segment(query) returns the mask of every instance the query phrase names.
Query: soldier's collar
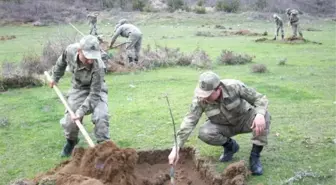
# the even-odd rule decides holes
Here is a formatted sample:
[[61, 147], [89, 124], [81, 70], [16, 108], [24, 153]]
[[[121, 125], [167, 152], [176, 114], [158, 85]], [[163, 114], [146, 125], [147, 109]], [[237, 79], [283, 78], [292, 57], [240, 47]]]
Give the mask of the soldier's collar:
[[79, 59], [78, 52], [76, 52], [75, 56], [75, 60], [78, 66], [78, 70], [86, 69], [87, 70], [92, 70], [90, 69], [94, 66], [90, 65], [86, 65], [82, 63]]
[[225, 84], [221, 84], [220, 88], [221, 88], [222, 93], [222, 97], [224, 98], [228, 98], [229, 96], [228, 91], [224, 85]]

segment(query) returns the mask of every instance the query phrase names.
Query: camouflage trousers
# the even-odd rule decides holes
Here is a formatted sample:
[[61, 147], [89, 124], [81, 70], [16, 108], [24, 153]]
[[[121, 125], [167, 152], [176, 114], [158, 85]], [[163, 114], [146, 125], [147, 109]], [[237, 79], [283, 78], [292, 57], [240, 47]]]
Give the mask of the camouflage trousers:
[[231, 125], [225, 125], [215, 124], [213, 123], [209, 120], [204, 124], [200, 127], [199, 134], [199, 139], [210, 145], [218, 146], [222, 146], [227, 141], [229, 137], [232, 137], [239, 134], [248, 133], [252, 132], [252, 143], [260, 146], [264, 146], [267, 145], [267, 135], [269, 134], [271, 119], [270, 114], [266, 111], [265, 117], [266, 127], [264, 131], [261, 135], [257, 136], [256, 135], [255, 130], [254, 132], [251, 128], [252, 124], [256, 115], [256, 113], [252, 108], [242, 119], [239, 124], [233, 126]]
[[296, 37], [297, 37], [297, 33], [299, 33], [300, 37], [303, 37], [303, 35], [299, 25], [299, 23], [291, 23], [291, 27], [293, 32], [293, 36]]
[[128, 40], [129, 44], [126, 46], [127, 52], [128, 57], [138, 60], [139, 58], [139, 54], [141, 49], [142, 39], [142, 33], [130, 33]]
[[93, 35], [98, 35], [97, 30], [97, 23], [96, 22], [94, 23], [90, 22], [89, 24], [90, 28], [90, 33], [88, 34]]
[[284, 31], [283, 26], [277, 26], [276, 29], [275, 34], [275, 38], [274, 36], [275, 40], [279, 35], [279, 31], [281, 31], [281, 35], [283, 39], [284, 37]]
[[[109, 123], [108, 106], [107, 101], [108, 103], [108, 97], [107, 92], [102, 91], [100, 94], [100, 100], [94, 110], [90, 110], [88, 114], [92, 113], [91, 118], [92, 122], [95, 126], [94, 128], [94, 132], [97, 142], [108, 140], [110, 139], [109, 128]], [[71, 109], [75, 112], [82, 104], [85, 100], [89, 94], [89, 90], [71, 89], [68, 95], [67, 101]], [[79, 129], [74, 122], [71, 121], [70, 113], [66, 112], [64, 116], [60, 121], [60, 123], [64, 129], [64, 133], [66, 138], [72, 140], [77, 140], [78, 136]], [[83, 125], [83, 120], [81, 120]]]

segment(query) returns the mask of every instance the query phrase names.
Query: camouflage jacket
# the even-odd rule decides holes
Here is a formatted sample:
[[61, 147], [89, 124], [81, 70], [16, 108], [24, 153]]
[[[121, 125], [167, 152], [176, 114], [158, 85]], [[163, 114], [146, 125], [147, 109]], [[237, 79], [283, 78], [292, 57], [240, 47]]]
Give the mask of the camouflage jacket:
[[288, 13], [289, 22], [292, 24], [298, 23], [299, 19], [298, 17], [299, 11], [295, 9], [291, 9], [293, 10], [290, 10], [289, 15]]
[[113, 44], [119, 35], [120, 35], [120, 36], [128, 38], [130, 34], [131, 33], [142, 34], [140, 30], [140, 29], [135, 26], [131, 24], [123, 24], [116, 28], [114, 35], [112, 37], [112, 42]]
[[93, 13], [91, 13], [87, 15], [87, 19], [89, 20], [89, 23], [93, 23], [93, 24], [97, 22], [97, 15]]
[[92, 65], [88, 66], [84, 65], [80, 60], [79, 62], [78, 55], [79, 43], [69, 45], [63, 53], [58, 59], [55, 65], [52, 69], [52, 76], [53, 80], [57, 83], [64, 74], [67, 66], [72, 74], [72, 89], [79, 89], [88, 91], [88, 96], [78, 110], [72, 110], [77, 112], [75, 113], [80, 116], [84, 116], [89, 110], [93, 110], [96, 106], [100, 99], [100, 92], [103, 91], [107, 92], [107, 88], [104, 82], [105, 69], [99, 66], [98, 61], [95, 61]]
[[276, 26], [279, 27], [283, 27], [283, 22], [281, 18], [282, 17], [277, 16], [275, 20]]
[[254, 109], [256, 113], [260, 114], [265, 115], [266, 110], [268, 105], [268, 101], [265, 95], [259, 93], [253, 89], [246, 86], [241, 81], [230, 79], [221, 80], [222, 96], [218, 102], [210, 103], [202, 101], [198, 98], [194, 96], [188, 113], [184, 118], [179, 130], [177, 134], [178, 146], [182, 147], [189, 136], [195, 127], [204, 112], [208, 118], [211, 122], [216, 124], [231, 125], [238, 125], [241, 119], [250, 109]]

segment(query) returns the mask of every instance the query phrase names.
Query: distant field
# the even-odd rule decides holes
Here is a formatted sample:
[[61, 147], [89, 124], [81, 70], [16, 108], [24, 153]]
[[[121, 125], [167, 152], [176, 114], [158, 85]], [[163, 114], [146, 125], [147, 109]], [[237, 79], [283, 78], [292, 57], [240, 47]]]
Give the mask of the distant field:
[[[249, 184], [255, 185], [259, 183], [266, 185], [281, 184], [298, 172], [311, 171], [319, 177], [305, 177], [293, 184], [312, 185], [335, 185], [336, 148], [335, 143], [336, 136], [335, 117], [336, 68], [335, 23], [331, 21], [306, 19], [302, 21], [303, 32], [306, 39], [321, 42], [323, 45], [309, 44], [257, 43], [253, 41], [260, 37], [234, 36], [218, 36], [223, 29], [214, 29], [215, 25], [222, 25], [233, 30], [247, 29], [260, 33], [267, 31], [269, 34], [268, 38], [272, 38], [275, 26], [271, 20], [251, 20], [243, 14], [208, 14], [204, 15], [177, 13], [175, 14], [137, 14], [128, 18], [136, 23], [144, 33], [143, 46], [156, 44], [180, 49], [186, 52], [192, 51], [198, 47], [206, 51], [215, 62], [221, 50], [226, 49], [255, 56], [254, 62], [265, 64], [269, 71], [263, 74], [250, 73], [250, 65], [232, 66], [224, 66], [214, 65], [214, 70], [223, 78], [232, 78], [241, 80], [250, 86], [267, 95], [270, 101], [269, 108], [272, 115], [271, 132], [269, 138], [269, 146], [265, 148], [262, 154], [262, 160], [265, 172], [263, 176], [249, 178]], [[175, 67], [120, 75], [111, 74], [106, 77], [109, 88], [109, 105], [111, 117], [110, 129], [112, 140], [122, 147], [131, 147], [139, 149], [167, 148], [172, 146], [173, 140], [171, 121], [165, 100], [160, 97], [168, 92], [176, 123], [179, 125], [188, 109], [199, 74], [204, 71], [186, 67]], [[64, 143], [63, 132], [59, 124], [64, 108], [53, 91], [47, 87], [14, 89], [0, 94], [0, 185], [7, 184], [15, 179], [32, 177], [36, 174], [51, 168], [64, 159], [58, 157]], [[0, 35], [16, 35], [14, 40], [0, 41], [0, 62], [19, 62], [24, 54], [31, 52], [40, 53], [46, 37], [55, 38], [58, 32], [72, 34], [76, 31], [68, 25], [55, 25], [47, 27], [15, 26], [0, 27]], [[198, 147], [203, 155], [216, 161], [223, 148], [207, 146], [197, 139], [197, 128], [186, 145]], [[242, 148], [233, 161], [247, 160], [251, 149], [250, 134], [235, 136]], [[99, 23], [99, 30], [106, 37], [112, 33], [116, 20], [122, 17], [112, 17]], [[60, 87], [65, 93], [70, 84], [70, 78], [67, 74], [60, 82]], [[209, 31], [216, 37], [199, 37], [194, 35], [198, 31]], [[88, 25], [77, 22], [76, 26], [84, 33], [88, 33]], [[93, 127], [88, 116], [85, 121], [85, 126], [91, 134]], [[277, 65], [278, 61], [286, 57], [288, 65], [282, 66]], [[214, 163], [218, 170], [222, 170], [227, 164]], [[315, 28], [323, 31], [307, 32], [306, 28]], [[286, 36], [291, 33], [290, 28], [285, 26]], [[84, 137], [79, 145], [85, 146]], [[205, 121], [203, 117], [199, 125]]]

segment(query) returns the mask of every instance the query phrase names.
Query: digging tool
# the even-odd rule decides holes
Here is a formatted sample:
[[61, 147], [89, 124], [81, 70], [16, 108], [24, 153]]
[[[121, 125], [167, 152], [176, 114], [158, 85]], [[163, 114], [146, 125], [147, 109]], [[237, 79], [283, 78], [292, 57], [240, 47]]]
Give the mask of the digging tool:
[[120, 44], [119, 44], [110, 48], [110, 49], [114, 49], [120, 46], [131, 42], [125, 42]]
[[[92, 140], [81, 123], [79, 120], [76, 120], [75, 122], [77, 126], [85, 138], [90, 147], [94, 147], [95, 146]], [[74, 113], [71, 109], [67, 103], [58, 87], [55, 85], [54, 84], [53, 89], [54, 89], [56, 93], [59, 97], [67, 110], [71, 115], [75, 115]], [[51, 77], [47, 71], [44, 72], [44, 73], [47, 78], [48, 81], [51, 82], [53, 81]]]
[[[166, 101], [167, 99], [168, 109], [169, 107], [170, 114], [172, 121], [174, 133], [174, 137], [175, 147], [177, 147], [177, 142], [176, 131], [175, 124], [173, 116], [170, 105], [168, 97], [168, 95], [165, 95]], [[175, 175], [174, 162], [171, 166], [170, 172], [170, 176], [171, 184], [174, 185], [175, 185]], [[178, 151], [176, 148], [175, 152], [176, 150], [176, 155], [174, 156], [177, 156]]]
[[82, 32], [77, 29], [74, 25], [69, 22], [69, 26], [70, 25], [79, 33], [83, 36], [85, 36]]

